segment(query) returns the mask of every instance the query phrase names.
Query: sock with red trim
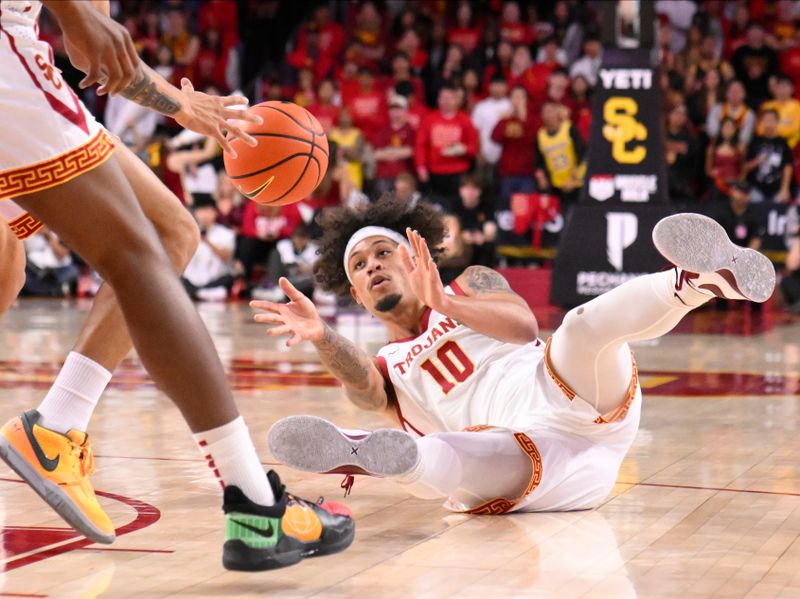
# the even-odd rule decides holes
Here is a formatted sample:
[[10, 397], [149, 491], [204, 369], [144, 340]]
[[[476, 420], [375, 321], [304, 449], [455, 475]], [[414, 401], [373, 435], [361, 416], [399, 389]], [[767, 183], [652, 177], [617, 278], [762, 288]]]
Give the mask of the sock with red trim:
[[243, 418], [241, 416], [222, 426], [192, 435], [211, 469], [223, 487], [232, 485], [237, 487], [252, 501], [260, 505], [267, 506], [275, 504], [275, 499], [262, 465], [256, 452]]

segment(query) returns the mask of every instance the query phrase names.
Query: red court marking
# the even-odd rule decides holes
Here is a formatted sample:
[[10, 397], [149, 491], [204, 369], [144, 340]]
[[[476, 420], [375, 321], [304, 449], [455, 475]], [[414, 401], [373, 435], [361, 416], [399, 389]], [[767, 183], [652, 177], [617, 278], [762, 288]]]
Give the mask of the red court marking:
[[[182, 462], [193, 462], [204, 463], [203, 458], [167, 458], [159, 457], [137, 456], [112, 455], [108, 454], [93, 454], [97, 458], [123, 459], [140, 460], [171, 461]], [[269, 466], [279, 466], [282, 464], [275, 462], [261, 462], [262, 465]]]
[[800, 492], [789, 492], [771, 491], [751, 489], [742, 489], [718, 487], [713, 487], [673, 484], [651, 483], [646, 483], [642, 482], [638, 483], [622, 481], [616, 481], [620, 484], [627, 484], [635, 486], [645, 486], [665, 488], [672, 488], [697, 490], [720, 491], [740, 493], [762, 494], [786, 496], [795, 496], [800, 497]]
[[[4, 564], [0, 564], [0, 568], [6, 572], [75, 550], [84, 548], [94, 544], [91, 540], [84, 537], [74, 530], [54, 527], [50, 529], [42, 527], [9, 527], [9, 532], [13, 535], [15, 531], [22, 531], [27, 529], [30, 543], [31, 532], [36, 531], [37, 541], [35, 545], [23, 550], [23, 552], [31, 551], [41, 546], [42, 551], [21, 557], [11, 559]], [[103, 491], [96, 491], [96, 495], [118, 501], [133, 508], [136, 512], [136, 518], [132, 521], [116, 530], [117, 537], [142, 529], [153, 524], [161, 518], [161, 512], [154, 506], [135, 499]], [[74, 541], [58, 546], [47, 549], [47, 546], [75, 537]], [[16, 479], [0, 478], [2, 482], [25, 483], [21, 480]], [[7, 533], [4, 529], [3, 534], [3, 542], [5, 546]], [[21, 546], [25, 546], [24, 540], [20, 539]]]
[[121, 548], [103, 547], [100, 546], [96, 547], [90, 547], [80, 548], [77, 550], [86, 551], [99, 551], [122, 552], [154, 553], [158, 553], [167, 554], [175, 553], [175, 550], [140, 549], [130, 548]]

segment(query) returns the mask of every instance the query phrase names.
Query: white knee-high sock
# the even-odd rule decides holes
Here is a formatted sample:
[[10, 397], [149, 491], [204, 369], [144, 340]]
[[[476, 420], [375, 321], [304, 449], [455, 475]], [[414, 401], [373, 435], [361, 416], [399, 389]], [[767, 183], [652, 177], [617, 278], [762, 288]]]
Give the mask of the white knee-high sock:
[[408, 492], [417, 497], [424, 499], [447, 498], [456, 489], [461, 481], [462, 475], [461, 463], [458, 454], [450, 445], [433, 434], [416, 440], [420, 458], [418, 464], [413, 470], [394, 480], [405, 487]]
[[553, 336], [550, 352], [553, 369], [579, 396], [594, 404], [602, 415], [623, 401], [629, 385], [632, 371], [628, 342], [657, 338], [672, 330], [687, 313], [710, 300], [713, 294], [697, 289], [682, 277], [679, 269], [674, 269], [633, 279], [569, 312]]
[[267, 478], [251, 440], [248, 429], [241, 416], [230, 422], [211, 430], [193, 434], [201, 452], [223, 488], [230, 485], [238, 486], [250, 500], [260, 505], [269, 506], [276, 502]]
[[37, 409], [41, 416], [39, 424], [47, 428], [64, 434], [71, 429], [86, 431], [93, 412], [112, 375], [109, 371], [92, 359], [72, 351], [67, 357], [54, 383]]

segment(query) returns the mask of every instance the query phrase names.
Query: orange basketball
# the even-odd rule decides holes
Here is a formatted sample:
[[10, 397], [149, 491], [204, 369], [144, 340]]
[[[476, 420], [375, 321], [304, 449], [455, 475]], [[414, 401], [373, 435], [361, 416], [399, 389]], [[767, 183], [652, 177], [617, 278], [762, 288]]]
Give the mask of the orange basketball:
[[232, 182], [243, 195], [259, 203], [271, 205], [281, 205], [290, 204], [309, 197], [323, 179], [328, 167], [329, 148], [327, 138], [320, 123], [313, 115], [303, 108], [291, 102], [271, 101], [255, 105], [250, 109], [263, 118], [263, 124], [245, 123], [244, 129], [258, 141], [257, 147], [251, 147], [237, 138], [230, 143], [238, 155], [235, 159], [225, 152], [224, 161], [226, 170]]

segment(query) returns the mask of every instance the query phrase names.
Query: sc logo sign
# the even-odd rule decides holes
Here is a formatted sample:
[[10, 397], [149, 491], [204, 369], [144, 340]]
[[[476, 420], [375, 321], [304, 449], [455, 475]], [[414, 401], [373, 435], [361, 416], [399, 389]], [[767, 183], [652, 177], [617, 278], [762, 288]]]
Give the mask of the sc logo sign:
[[612, 144], [612, 157], [621, 164], [637, 164], [643, 161], [647, 153], [646, 147], [642, 144], [638, 144], [628, 149], [628, 144], [635, 141], [645, 141], [648, 136], [647, 128], [640, 122], [634, 119], [638, 112], [638, 103], [632, 98], [628, 97], [612, 96], [605, 103], [603, 109], [604, 125], [602, 130], [604, 138]]

